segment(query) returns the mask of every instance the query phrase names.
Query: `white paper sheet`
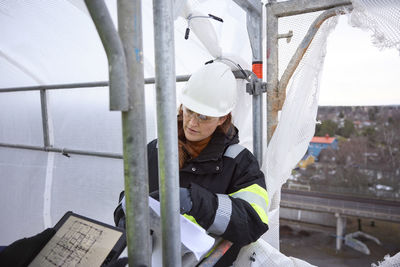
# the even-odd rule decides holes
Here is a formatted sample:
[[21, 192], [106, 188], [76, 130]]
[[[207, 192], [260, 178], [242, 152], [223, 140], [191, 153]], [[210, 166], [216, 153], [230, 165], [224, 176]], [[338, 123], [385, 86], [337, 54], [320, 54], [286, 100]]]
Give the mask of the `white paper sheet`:
[[[214, 244], [215, 239], [207, 234], [205, 230], [199, 226], [193, 223], [181, 215], [180, 217], [181, 231], [181, 241], [183, 245], [191, 251], [192, 251], [198, 261], [206, 252], [207, 252], [211, 249]], [[152, 266], [162, 266], [162, 257], [161, 242], [157, 242], [153, 245], [152, 262]], [[160, 203], [156, 200], [150, 197], [149, 198], [149, 205], [160, 217]]]

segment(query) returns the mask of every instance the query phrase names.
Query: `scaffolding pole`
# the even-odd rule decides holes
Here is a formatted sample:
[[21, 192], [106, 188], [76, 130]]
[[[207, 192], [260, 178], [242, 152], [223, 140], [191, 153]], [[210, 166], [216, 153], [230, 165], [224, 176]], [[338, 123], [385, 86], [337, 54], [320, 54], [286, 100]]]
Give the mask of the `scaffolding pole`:
[[50, 139], [49, 126], [49, 122], [48, 103], [47, 94], [46, 90], [42, 90], [44, 89], [40, 90], [41, 110], [42, 121], [43, 141], [44, 147], [48, 147], [52, 146]]
[[272, 11], [272, 4], [276, 2], [271, 0], [266, 6], [267, 34], [266, 48], [267, 50], [266, 56], [267, 62], [267, 142], [269, 143], [271, 139], [278, 122], [278, 111], [279, 101], [278, 82], [278, 19]]
[[[31, 86], [14, 87], [4, 88], [0, 88], [0, 93], [19, 92], [31, 91], [50, 90], [76, 89], [86, 88], [103, 87], [109, 87], [109, 81], [100, 81], [98, 82], [88, 82], [80, 83], [58, 84], [45, 85]], [[176, 75], [176, 82], [187, 82], [190, 77], [190, 75]], [[237, 79], [244, 79], [242, 71], [233, 71], [234, 75]], [[150, 78], [145, 78], [144, 81], [145, 84], [155, 84], [155, 77]]]
[[151, 258], [149, 208], [148, 197], [149, 193], [148, 180], [148, 166], [147, 157], [146, 134], [145, 102], [144, 89], [143, 45], [142, 30], [142, 15], [141, 0], [118, 0], [117, 4], [118, 12], [118, 25], [120, 38], [122, 42], [127, 65], [128, 94], [129, 106], [128, 110], [122, 112], [123, 145], [125, 186], [126, 214], [126, 233], [128, 248], [128, 258], [129, 266], [151, 266]]
[[[259, 75], [258, 80], [254, 84], [254, 91], [252, 97], [252, 106], [253, 128], [253, 152], [258, 161], [260, 165], [262, 165], [263, 145], [262, 147], [263, 141], [263, 100], [262, 102], [263, 91], [261, 86], [262, 80], [262, 69]], [[259, 13], [247, 11], [247, 28], [252, 49], [253, 59], [252, 59], [254, 67], [257, 64], [262, 64], [262, 16], [260, 15], [262, 7], [261, 2], [259, 8], [260, 12]]]
[[84, 0], [99, 35], [107, 55], [109, 67], [110, 95], [110, 110], [128, 111], [128, 102], [126, 61], [122, 44], [111, 18], [104, 0]]
[[67, 157], [71, 157], [71, 154], [87, 156], [92, 156], [108, 158], [121, 159], [123, 158], [122, 154], [116, 153], [101, 152], [95, 151], [80, 150], [65, 148], [61, 148], [50, 146], [47, 147], [43, 146], [28, 145], [22, 144], [20, 144], [0, 143], [0, 147], [4, 147], [16, 149], [21, 149], [32, 150], [48, 152], [53, 152], [60, 153], [65, 156]]
[[178, 154], [177, 122], [176, 111], [175, 66], [174, 35], [173, 9], [173, 4], [171, 0], [153, 0], [154, 38], [155, 50], [156, 90], [157, 112], [158, 147], [159, 183], [160, 187], [161, 211], [162, 247], [163, 266], [168, 267], [181, 267], [181, 262], [180, 222], [179, 205], [179, 177]]
[[294, 0], [279, 2], [277, 4], [275, 0], [269, 2], [273, 2], [271, 7], [273, 12], [275, 16], [280, 17], [284, 17], [302, 14], [313, 12], [321, 11], [341, 6], [348, 5], [352, 4], [350, 0], [317, 0], [319, 1], [312, 0]]
[[[246, 25], [252, 51], [253, 71], [256, 77], [253, 76], [250, 84], [246, 85], [246, 91], [252, 95], [253, 142], [253, 153], [261, 166], [262, 163], [263, 145], [263, 106], [262, 95], [265, 91], [262, 85], [262, 7], [263, 7], [261, 2], [257, 0], [232, 0], [246, 12]], [[261, 65], [261, 71], [257, 68]]]

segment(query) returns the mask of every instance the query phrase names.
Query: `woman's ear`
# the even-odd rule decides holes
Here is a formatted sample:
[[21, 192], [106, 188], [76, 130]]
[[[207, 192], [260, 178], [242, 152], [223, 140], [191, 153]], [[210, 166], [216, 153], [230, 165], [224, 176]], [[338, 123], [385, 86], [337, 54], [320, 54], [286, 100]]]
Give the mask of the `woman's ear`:
[[219, 118], [218, 122], [218, 126], [222, 125], [226, 120], [227, 119], [227, 115], [224, 116]]

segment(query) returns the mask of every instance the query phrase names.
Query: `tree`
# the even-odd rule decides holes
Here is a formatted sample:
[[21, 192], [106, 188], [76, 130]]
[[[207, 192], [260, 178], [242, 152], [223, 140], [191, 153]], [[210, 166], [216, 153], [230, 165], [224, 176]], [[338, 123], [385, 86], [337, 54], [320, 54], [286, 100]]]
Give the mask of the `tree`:
[[326, 136], [327, 134], [330, 136], [334, 136], [338, 127], [338, 125], [334, 122], [331, 120], [325, 120], [319, 125], [317, 125], [316, 130], [316, 136]]
[[350, 140], [339, 142], [339, 147], [336, 153], [336, 163], [345, 167], [358, 166], [358, 167], [366, 164], [364, 155], [367, 151], [367, 137], [355, 137]]
[[383, 155], [382, 155], [386, 162], [390, 164], [393, 169], [396, 169], [400, 167], [400, 150], [399, 152], [400, 144], [400, 134], [399, 136], [400, 128], [400, 113], [397, 113], [388, 119], [389, 125], [382, 128], [381, 132], [382, 136], [382, 142], [385, 146]]
[[374, 146], [376, 142], [377, 134], [377, 133], [374, 127], [367, 127], [363, 129], [362, 134], [364, 136], [368, 138], [368, 142], [370, 146]]
[[341, 135], [347, 138], [349, 138], [355, 131], [354, 123], [351, 121], [346, 119], [344, 122], [344, 126], [345, 127], [341, 128]]
[[376, 108], [369, 108], [368, 111], [369, 120], [371, 121], [375, 121], [376, 119], [376, 115], [378, 111], [379, 110], [375, 107]]

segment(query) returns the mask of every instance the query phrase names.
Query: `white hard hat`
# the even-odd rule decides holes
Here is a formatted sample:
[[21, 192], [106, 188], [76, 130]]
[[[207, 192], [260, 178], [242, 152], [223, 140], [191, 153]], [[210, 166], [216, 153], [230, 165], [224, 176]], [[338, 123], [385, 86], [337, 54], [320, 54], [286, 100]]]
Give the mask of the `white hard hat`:
[[236, 80], [230, 68], [225, 63], [215, 62], [206, 65], [202, 68], [194, 73], [192, 75], [188, 81], [186, 86], [183, 90], [181, 97], [181, 101], [184, 106], [197, 113], [208, 116], [216, 117], [220, 117], [225, 115], [232, 111], [236, 103], [236, 93], [237, 89]]

